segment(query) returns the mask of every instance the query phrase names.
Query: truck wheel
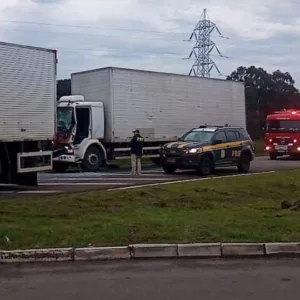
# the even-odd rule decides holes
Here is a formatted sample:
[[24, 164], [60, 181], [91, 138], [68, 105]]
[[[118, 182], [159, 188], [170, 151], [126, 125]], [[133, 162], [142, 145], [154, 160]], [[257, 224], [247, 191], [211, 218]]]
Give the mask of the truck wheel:
[[242, 173], [248, 173], [250, 168], [250, 158], [248, 154], [245, 153], [241, 155], [240, 160], [238, 166], [238, 171]]
[[54, 162], [53, 165], [53, 170], [56, 172], [64, 172], [69, 168], [69, 164]]
[[17, 174], [17, 183], [18, 185], [29, 186], [38, 186], [38, 176], [37, 172], [30, 172], [32, 173]]
[[6, 168], [2, 159], [0, 157], [0, 183], [4, 183], [6, 179]]
[[174, 167], [169, 166], [165, 165], [162, 166], [162, 167], [165, 173], [168, 174], [174, 174], [176, 172], [176, 168]]
[[103, 154], [99, 149], [95, 147], [90, 147], [92, 148], [88, 148], [85, 154], [82, 164], [82, 169], [86, 172], [96, 172], [100, 170], [100, 169], [103, 165], [104, 159]]
[[204, 176], [208, 176], [212, 174], [214, 171], [214, 165], [213, 161], [210, 157], [206, 156], [204, 156], [201, 160], [197, 171], [202, 175]]
[[270, 153], [269, 156], [271, 160], [276, 160], [277, 159], [277, 155], [274, 153]]

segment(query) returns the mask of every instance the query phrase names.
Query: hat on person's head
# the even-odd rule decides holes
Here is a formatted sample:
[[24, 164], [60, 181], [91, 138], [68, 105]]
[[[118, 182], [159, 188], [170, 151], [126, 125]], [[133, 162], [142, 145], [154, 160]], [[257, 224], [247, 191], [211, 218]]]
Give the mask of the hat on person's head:
[[136, 129], [132, 132], [135, 134], [139, 134], [141, 132], [137, 129]]

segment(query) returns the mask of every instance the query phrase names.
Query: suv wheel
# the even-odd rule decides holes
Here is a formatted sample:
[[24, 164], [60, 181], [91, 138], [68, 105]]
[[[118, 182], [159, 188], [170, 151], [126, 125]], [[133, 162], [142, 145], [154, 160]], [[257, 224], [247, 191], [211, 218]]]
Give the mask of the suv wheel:
[[198, 171], [201, 175], [206, 176], [207, 176], [211, 175], [214, 171], [214, 165], [213, 161], [210, 157], [206, 156], [204, 156], [201, 160], [199, 166]]
[[169, 166], [165, 165], [162, 166], [162, 167], [165, 173], [168, 174], [174, 174], [176, 172], [176, 168], [174, 167]]
[[270, 153], [269, 156], [271, 160], [276, 160], [277, 159], [277, 155], [274, 153]]
[[245, 153], [241, 155], [240, 160], [238, 166], [238, 171], [244, 173], [248, 173], [250, 168], [250, 158], [248, 154]]

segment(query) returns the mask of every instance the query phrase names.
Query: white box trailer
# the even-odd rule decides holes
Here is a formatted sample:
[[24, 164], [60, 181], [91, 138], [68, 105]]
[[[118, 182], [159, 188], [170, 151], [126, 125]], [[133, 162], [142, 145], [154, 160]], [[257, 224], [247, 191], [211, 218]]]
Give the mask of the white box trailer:
[[105, 68], [72, 74], [72, 95], [83, 95], [86, 101], [102, 102], [105, 110], [105, 130], [104, 143], [122, 143], [128, 141], [133, 129], [138, 128], [143, 136], [150, 142], [165, 142], [181, 136], [188, 130], [205, 123], [217, 125], [227, 124], [246, 127], [245, 97], [244, 84], [240, 82], [194, 77], [182, 75], [116, 68]]
[[52, 159], [51, 142], [56, 132], [56, 78], [57, 52], [53, 50], [15, 44], [0, 42], [0, 182], [36, 184], [37, 171], [52, 170]]
[[[98, 157], [102, 162], [116, 158], [128, 157], [129, 149], [128, 145], [134, 129], [139, 129], [145, 140], [144, 157], [149, 156], [158, 160], [160, 147], [165, 143], [176, 140], [191, 129], [206, 124], [221, 125], [246, 126], [245, 97], [244, 84], [240, 82], [203, 78], [174, 74], [108, 67], [100, 69], [86, 71], [72, 74], [71, 78], [72, 96], [63, 97], [58, 103], [59, 123], [68, 123], [69, 135], [68, 143], [71, 144], [68, 155], [63, 155], [55, 159], [59, 168], [63, 169], [72, 163], [86, 164], [85, 170], [92, 171], [97, 169], [98, 163], [95, 159], [95, 168], [91, 167], [88, 157]], [[89, 128], [81, 139], [76, 138], [79, 125], [75, 123], [82, 122]], [[80, 121], [85, 110], [85, 121]], [[70, 110], [74, 110], [73, 115], [69, 114]], [[88, 150], [92, 147], [93, 151]]]

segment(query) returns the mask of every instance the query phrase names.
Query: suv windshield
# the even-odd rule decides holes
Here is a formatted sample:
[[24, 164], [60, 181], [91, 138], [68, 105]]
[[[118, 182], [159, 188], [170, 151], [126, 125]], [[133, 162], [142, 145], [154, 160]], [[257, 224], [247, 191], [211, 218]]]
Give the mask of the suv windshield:
[[74, 116], [74, 111], [72, 107], [58, 107], [57, 110], [57, 129], [60, 130], [68, 131], [72, 129], [75, 123]]
[[180, 141], [187, 142], [198, 142], [200, 143], [205, 142], [209, 142], [211, 139], [214, 133], [213, 131], [195, 130], [193, 130], [188, 133], [181, 138]]
[[271, 121], [267, 121], [267, 132], [282, 132], [299, 131], [300, 129], [300, 119], [299, 121], [295, 120], [269, 120]]

